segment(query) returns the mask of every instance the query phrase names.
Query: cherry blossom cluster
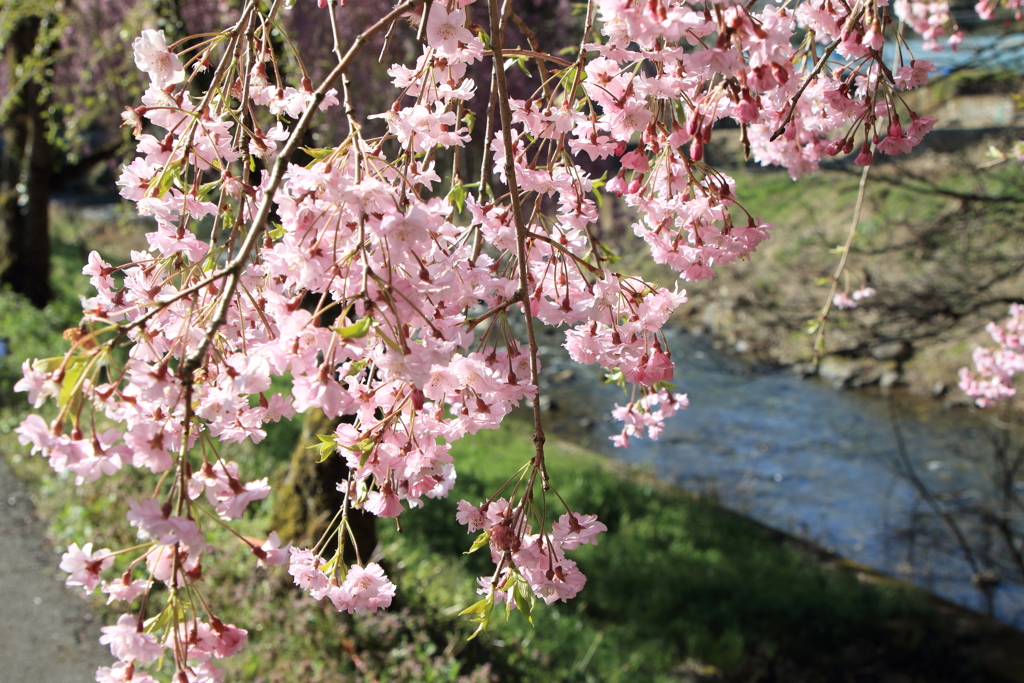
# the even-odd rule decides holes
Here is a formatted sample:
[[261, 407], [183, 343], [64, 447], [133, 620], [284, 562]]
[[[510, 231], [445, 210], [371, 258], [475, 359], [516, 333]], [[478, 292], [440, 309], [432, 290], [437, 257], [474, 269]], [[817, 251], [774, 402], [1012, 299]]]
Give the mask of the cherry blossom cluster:
[[959, 387], [982, 408], [989, 407], [1006, 398], [1013, 397], [1017, 393], [1013, 383], [1015, 375], [1024, 371], [1024, 304], [1012, 304], [1009, 311], [1009, 318], [998, 325], [992, 321], [985, 327], [998, 346], [995, 350], [977, 346], [973, 353], [974, 371], [966, 367], [960, 369]]
[[838, 292], [833, 296], [832, 305], [841, 310], [849, 310], [858, 308], [860, 302], [865, 299], [870, 298], [876, 295], [877, 291], [873, 288], [869, 286], [864, 286], [850, 293], [848, 291]]
[[[497, 604], [506, 603], [512, 609], [519, 609], [528, 614], [532, 609], [533, 597], [527, 592], [514, 589], [517, 579], [529, 586], [533, 595], [548, 603], [574, 598], [586, 583], [575, 562], [565, 557], [565, 551], [575, 549], [582, 545], [598, 543], [597, 536], [608, 528], [594, 516], [568, 512], [551, 525], [551, 531], [534, 534], [522, 507], [513, 505], [503, 497], [489, 500], [477, 507], [464, 500], [458, 503], [457, 521], [467, 527], [469, 533], [481, 531], [473, 550], [487, 544], [497, 569], [493, 576], [479, 578], [480, 592], [485, 597], [482, 603], [490, 608]], [[511, 557], [513, 562], [503, 562], [503, 557]]]
[[[510, 493], [499, 491], [480, 507], [459, 503], [459, 519], [490, 548], [496, 570], [481, 582], [484, 599], [466, 611], [484, 627], [496, 603], [529, 613], [535, 600], [566, 600], [578, 594], [586, 579], [566, 554], [606, 529], [594, 516], [566, 510], [553, 524], [542, 512], [556, 492], [546, 473], [535, 324], [561, 329], [573, 360], [600, 366], [632, 393], [612, 414], [625, 424], [614, 445], [661, 434], [663, 421], [688, 404], [686, 395], [673, 392], [674, 363], [662, 330], [686, 293], [617, 272], [597, 226], [600, 193], [612, 192], [636, 210], [635, 235], [685, 282], [712, 278], [717, 267], [750, 257], [773, 227], [741, 207], [734, 181], [707, 164], [704, 150], [726, 119], [739, 126], [743, 145], [761, 163], [785, 166], [794, 178], [815, 168], [823, 156], [857, 153], [857, 163], [869, 165], [875, 149], [892, 155], [910, 151], [936, 122], [908, 109], [900, 92], [925, 84], [934, 65], [901, 50], [895, 70], [881, 62], [882, 41], [898, 37], [886, 3], [813, 0], [787, 5], [669, 0], [590, 0], [578, 46], [512, 46], [514, 7], [500, 13], [494, 0], [403, 0], [344, 49], [337, 28], [346, 3], [322, 2], [333, 28], [338, 64], [322, 82], [284, 83], [269, 32], [283, 3], [277, 0], [266, 13], [249, 3], [233, 27], [172, 46], [161, 31], [147, 30], [133, 44], [136, 65], [150, 78], [146, 93], [123, 117], [138, 139], [137, 156], [120, 175], [121, 195], [156, 223], [146, 250], [115, 266], [93, 252], [85, 269], [95, 293], [83, 300], [83, 323], [65, 333], [72, 346], [65, 357], [26, 362], [18, 388], [37, 408], [54, 401], [56, 417], [31, 416], [17, 429], [20, 440], [82, 485], [131, 467], [156, 476], [155, 494], [133, 500], [126, 521], [137, 530], [139, 546], [116, 551], [72, 544], [62, 561], [68, 584], [137, 606], [103, 632], [119, 663], [98, 673], [98, 681], [152, 681], [138, 666], [170, 656], [178, 682], [221, 680], [214, 661], [240, 650], [247, 632], [219, 620], [201, 598], [203, 564], [216, 554], [207, 531], [236, 519], [270, 492], [267, 480], [245, 481], [240, 464], [222, 458], [220, 444], [264, 440], [266, 424], [315, 409], [340, 422], [334, 433], [320, 435], [319, 456], [345, 459], [344, 504], [319, 545], [298, 550], [272, 534], [262, 544], [237, 535], [262, 566], [286, 564], [298, 587], [348, 613], [367, 613], [389, 606], [397, 589], [377, 563], [344, 565], [352, 509], [391, 519], [451, 491], [456, 476], [450, 444], [481, 429], [496, 429], [516, 405], [533, 405], [537, 449]], [[363, 122], [355, 120], [346, 74], [368, 39], [387, 30], [415, 30], [423, 45], [414, 62], [389, 68], [394, 104]], [[349, 135], [334, 146], [304, 150], [312, 160], [302, 166], [290, 160], [313, 121], [325, 111], [348, 120]], [[899, 1], [895, 12], [932, 41], [948, 30], [948, 5]], [[535, 80], [532, 95], [511, 98], [506, 73], [516, 63]], [[464, 147], [474, 144], [484, 157], [478, 176], [466, 171]], [[596, 178], [582, 162], [611, 164], [611, 178]], [[490, 95], [485, 121], [477, 120], [478, 90]]]

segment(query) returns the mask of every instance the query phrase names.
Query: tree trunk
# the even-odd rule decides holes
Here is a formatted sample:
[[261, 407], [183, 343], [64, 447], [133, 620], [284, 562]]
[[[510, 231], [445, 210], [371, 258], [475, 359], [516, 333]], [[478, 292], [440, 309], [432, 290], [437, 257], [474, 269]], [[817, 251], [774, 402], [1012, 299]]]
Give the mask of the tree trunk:
[[[310, 409], [303, 419], [303, 430], [282, 481], [275, 486], [275, 500], [272, 516], [271, 528], [277, 531], [282, 540], [306, 547], [316, 544], [344, 502], [344, 494], [337, 490], [337, 484], [346, 480], [349, 471], [345, 459], [334, 453], [323, 463], [317, 463], [318, 453], [308, 447], [319, 443], [315, 435], [333, 433], [341, 421], [328, 418], [319, 409]], [[368, 561], [377, 544], [374, 516], [363, 511], [350, 509], [348, 513], [350, 525], [364, 563]], [[344, 556], [347, 563], [355, 563], [356, 557], [351, 540], [347, 537]], [[329, 544], [327, 554], [332, 554]]]
[[[40, 77], [27, 79], [15, 96], [3, 124], [3, 151], [0, 163], [0, 283], [9, 284], [14, 291], [24, 295], [37, 307], [43, 307], [52, 297], [49, 279], [50, 269], [50, 249], [48, 211], [52, 170], [52, 150], [46, 134], [47, 97]], [[17, 67], [33, 54], [44, 18], [28, 17], [19, 20], [11, 33], [4, 53], [8, 82], [12, 88], [17, 86], [22, 75]]]

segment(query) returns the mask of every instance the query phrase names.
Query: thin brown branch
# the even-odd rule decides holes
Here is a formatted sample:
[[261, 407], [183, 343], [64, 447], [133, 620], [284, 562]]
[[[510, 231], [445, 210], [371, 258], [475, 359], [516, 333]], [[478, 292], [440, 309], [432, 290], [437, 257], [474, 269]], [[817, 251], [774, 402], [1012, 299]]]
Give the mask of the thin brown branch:
[[502, 124], [502, 135], [505, 152], [505, 171], [516, 234], [517, 261], [519, 282], [530, 353], [531, 382], [538, 392], [533, 402], [535, 456], [535, 465], [543, 470], [545, 437], [542, 422], [539, 397], [539, 374], [538, 355], [539, 349], [534, 329], [531, 305], [527, 247], [527, 228], [523, 218], [520, 194], [515, 171], [515, 149], [512, 138], [512, 125], [509, 98], [503, 65], [503, 27], [496, 0], [489, 0], [488, 4], [490, 17], [491, 39], [495, 78], [497, 86], [497, 102]]
[[816, 369], [820, 359], [820, 351], [823, 344], [825, 323], [832, 306], [833, 300], [839, 285], [840, 278], [845, 268], [859, 221], [861, 212], [866, 194], [867, 178], [871, 165], [864, 167], [860, 181], [858, 197], [846, 242], [843, 248], [842, 256], [835, 272], [828, 297], [818, 317], [818, 328], [814, 344], [812, 361]]
[[280, 186], [290, 158], [299, 146], [303, 137], [326, 94], [336, 80], [345, 72], [370, 38], [387, 27], [394, 20], [424, 0], [406, 0], [360, 34], [313, 94], [312, 100], [295, 127], [276, 160], [262, 200], [247, 234], [235, 257], [223, 270], [226, 280], [216, 312], [206, 328], [203, 341], [186, 359], [181, 368], [181, 380], [191, 383], [192, 374], [200, 365], [216, 333], [226, 323], [228, 310], [243, 269], [258, 238], [265, 230], [275, 195]]

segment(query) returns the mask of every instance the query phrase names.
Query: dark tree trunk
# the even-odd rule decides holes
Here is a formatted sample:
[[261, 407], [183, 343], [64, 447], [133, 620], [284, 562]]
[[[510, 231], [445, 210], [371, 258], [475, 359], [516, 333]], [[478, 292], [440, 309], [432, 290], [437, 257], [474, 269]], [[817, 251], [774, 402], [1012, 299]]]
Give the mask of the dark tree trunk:
[[[319, 409], [310, 409], [303, 419], [303, 430], [283, 479], [275, 487], [275, 500], [272, 516], [271, 528], [277, 531], [283, 541], [309, 547], [318, 541], [344, 502], [344, 494], [337, 490], [337, 484], [346, 480], [349, 471], [345, 459], [337, 454], [332, 454], [325, 462], [317, 464], [318, 453], [308, 447], [318, 443], [316, 434], [332, 434], [341, 421], [328, 418]], [[377, 545], [375, 517], [360, 510], [349, 509], [349, 523], [359, 548], [359, 554], [365, 564]], [[345, 558], [347, 563], [355, 563], [356, 557], [350, 539], [346, 539]], [[328, 546], [328, 557], [332, 552], [331, 547], [336, 541]]]
[[[50, 249], [48, 211], [52, 170], [52, 150], [46, 134], [46, 118], [48, 105], [40, 79], [32, 78], [22, 85], [3, 122], [3, 151], [0, 163], [0, 283], [9, 284], [14, 291], [24, 295], [37, 307], [43, 307], [52, 297], [49, 279], [50, 271]], [[4, 53], [8, 82], [12, 88], [18, 86], [21, 76], [18, 67], [35, 49], [43, 18], [29, 17], [18, 21], [11, 33]]]

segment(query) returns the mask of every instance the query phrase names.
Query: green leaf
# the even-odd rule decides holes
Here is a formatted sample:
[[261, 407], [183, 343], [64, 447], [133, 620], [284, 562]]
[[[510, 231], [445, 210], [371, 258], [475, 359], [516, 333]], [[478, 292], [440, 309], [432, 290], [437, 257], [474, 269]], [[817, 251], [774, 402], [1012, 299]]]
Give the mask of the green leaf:
[[526, 65], [528, 57], [521, 55], [516, 58], [516, 62], [522, 71], [528, 78], [532, 78], [532, 75]]
[[405, 355], [404, 354], [403, 350], [399, 347], [397, 343], [389, 337], [378, 327], [378, 335], [385, 343], [389, 348], [397, 353]]
[[535, 596], [524, 578], [520, 577], [514, 584], [513, 592], [513, 596], [518, 610], [528, 619], [529, 623], [533, 626], [532, 612], [535, 606]]
[[63, 408], [72, 397], [72, 393], [79, 381], [87, 365], [87, 358], [84, 356], [74, 356], [69, 361], [65, 367], [63, 379], [61, 383], [61, 388], [58, 398], [58, 405]]
[[578, 70], [578, 64], [575, 64], [562, 70], [560, 76], [560, 83], [562, 90], [568, 93], [571, 89], [575, 81]]
[[63, 361], [63, 357], [49, 357], [51, 358], [37, 359], [32, 362], [32, 369], [38, 372], [50, 373], [57, 369]]
[[486, 598], [472, 605], [460, 613], [460, 616], [465, 615], [476, 615], [470, 620], [479, 624], [478, 628], [474, 632], [467, 640], [471, 640], [487, 628], [494, 608], [494, 594], [493, 589]]
[[822, 286], [831, 284], [833, 281], [833, 279], [829, 277], [821, 277], [816, 280], [816, 286]]
[[455, 204], [459, 213], [463, 211], [464, 204], [467, 194], [465, 186], [460, 183], [452, 186], [450, 191], [447, 196], [447, 199], [454, 204]]
[[331, 154], [336, 151], [335, 148], [317, 148], [303, 147], [299, 148], [308, 155], [313, 158], [314, 161], [321, 161]]
[[357, 374], [366, 367], [369, 363], [369, 359], [364, 358], [357, 361], [353, 361], [347, 372], [346, 376], [353, 376]]
[[366, 463], [370, 455], [374, 449], [377, 443], [377, 438], [370, 436], [346, 448], [351, 451], [360, 453], [359, 465], [361, 469]]
[[[336, 553], [330, 560], [319, 566], [319, 570], [330, 576], [333, 571], [339, 564], [340, 553]], [[341, 569], [344, 573], [344, 568], [342, 564]]]
[[158, 178], [156, 187], [153, 195], [157, 198], [162, 198], [178, 178], [181, 165], [181, 161], [176, 161], [167, 165], [161, 172]]
[[463, 124], [466, 126], [470, 133], [473, 131], [474, 126], [476, 118], [475, 113], [467, 109], [462, 119]]
[[329, 328], [343, 338], [347, 339], [354, 338], [361, 338], [366, 336], [369, 332], [372, 322], [372, 318], [362, 318], [351, 325], [339, 328], [335, 327]]
[[598, 246], [602, 253], [603, 258], [611, 264], [613, 264], [621, 260], [621, 257], [619, 256], [607, 246], [603, 244], [599, 243]]
[[481, 600], [460, 612], [458, 616], [463, 616], [473, 614], [485, 614], [487, 611], [489, 603], [489, 597]]
[[160, 613], [144, 621], [143, 626], [145, 632], [150, 633], [156, 632], [166, 626], [171, 620], [174, 610], [171, 605], [167, 605]]
[[221, 185], [221, 181], [217, 180], [201, 185], [197, 193], [200, 200], [205, 201], [215, 189]]
[[332, 453], [336, 450], [338, 446], [334, 435], [328, 435], [316, 434], [321, 443], [307, 447], [311, 450], [317, 450], [320, 456], [317, 462], [322, 463], [327, 460]]
[[490, 539], [490, 531], [483, 531], [474, 541], [470, 549], [463, 554], [470, 554], [478, 550], [488, 544]]

